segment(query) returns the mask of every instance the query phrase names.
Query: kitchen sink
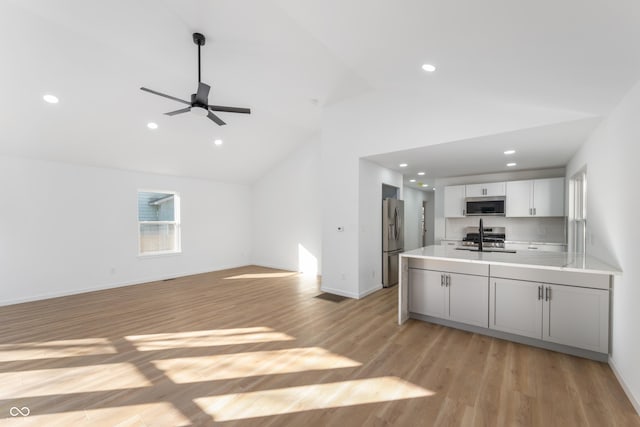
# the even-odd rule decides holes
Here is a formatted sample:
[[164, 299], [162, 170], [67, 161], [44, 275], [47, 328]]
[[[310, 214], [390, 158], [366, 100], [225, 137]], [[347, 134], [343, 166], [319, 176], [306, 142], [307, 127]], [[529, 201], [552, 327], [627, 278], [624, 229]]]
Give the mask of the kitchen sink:
[[459, 250], [463, 250], [477, 252], [489, 252], [510, 253], [516, 253], [516, 251], [514, 250], [500, 249], [484, 249], [481, 251], [477, 248], [469, 248], [457, 247], [454, 249]]

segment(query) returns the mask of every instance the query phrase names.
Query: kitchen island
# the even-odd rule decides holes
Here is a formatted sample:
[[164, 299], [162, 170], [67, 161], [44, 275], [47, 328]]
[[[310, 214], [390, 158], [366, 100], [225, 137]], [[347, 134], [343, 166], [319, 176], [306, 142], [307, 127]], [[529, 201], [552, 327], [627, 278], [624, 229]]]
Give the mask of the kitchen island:
[[467, 251], [439, 245], [421, 248], [400, 254], [399, 283], [399, 325], [412, 318], [603, 361], [607, 360], [609, 347], [610, 293], [614, 276], [622, 273], [619, 270], [595, 258], [576, 253], [521, 251], [515, 253]]

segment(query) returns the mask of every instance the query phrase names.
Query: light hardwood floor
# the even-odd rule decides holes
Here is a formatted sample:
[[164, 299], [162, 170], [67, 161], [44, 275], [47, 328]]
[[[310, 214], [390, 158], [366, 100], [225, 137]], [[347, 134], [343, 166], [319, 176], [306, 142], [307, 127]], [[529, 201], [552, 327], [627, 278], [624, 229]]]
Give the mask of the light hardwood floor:
[[[148, 426], [224, 425], [255, 426], [567, 426], [640, 426], [640, 420], [607, 365], [600, 363], [413, 320], [402, 326], [397, 325], [397, 288], [384, 289], [364, 299], [333, 302], [313, 297], [319, 293], [316, 281], [291, 273], [258, 267], [247, 267], [0, 308], [0, 425], [17, 426]], [[12, 407], [31, 411], [28, 417], [10, 415]]]

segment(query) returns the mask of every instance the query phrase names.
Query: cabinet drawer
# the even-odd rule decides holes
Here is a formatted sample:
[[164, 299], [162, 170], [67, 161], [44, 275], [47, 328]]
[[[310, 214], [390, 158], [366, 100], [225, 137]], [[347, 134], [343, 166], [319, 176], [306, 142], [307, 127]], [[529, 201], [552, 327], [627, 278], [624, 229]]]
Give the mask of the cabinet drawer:
[[434, 270], [446, 272], [484, 276], [489, 276], [489, 264], [482, 264], [461, 262], [441, 260], [431, 259], [419, 259], [411, 258], [409, 261], [409, 268], [428, 270]]
[[609, 290], [610, 275], [562, 271], [517, 267], [498, 265], [491, 265], [491, 277], [546, 283], [561, 284], [573, 286], [602, 289]]

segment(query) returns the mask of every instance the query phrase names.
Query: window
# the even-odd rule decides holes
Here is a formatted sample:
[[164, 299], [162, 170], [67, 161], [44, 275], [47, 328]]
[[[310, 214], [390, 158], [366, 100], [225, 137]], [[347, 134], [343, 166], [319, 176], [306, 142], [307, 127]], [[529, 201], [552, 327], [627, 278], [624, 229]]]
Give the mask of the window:
[[571, 204], [570, 221], [571, 221], [570, 230], [571, 234], [570, 239], [570, 250], [577, 253], [586, 253], [586, 220], [587, 216], [586, 209], [587, 181], [586, 168], [572, 176], [570, 183]]
[[146, 191], [138, 191], [138, 218], [139, 240], [139, 254], [142, 255], [172, 253], [180, 252], [180, 226], [179, 213], [180, 207], [178, 194], [174, 192]]

